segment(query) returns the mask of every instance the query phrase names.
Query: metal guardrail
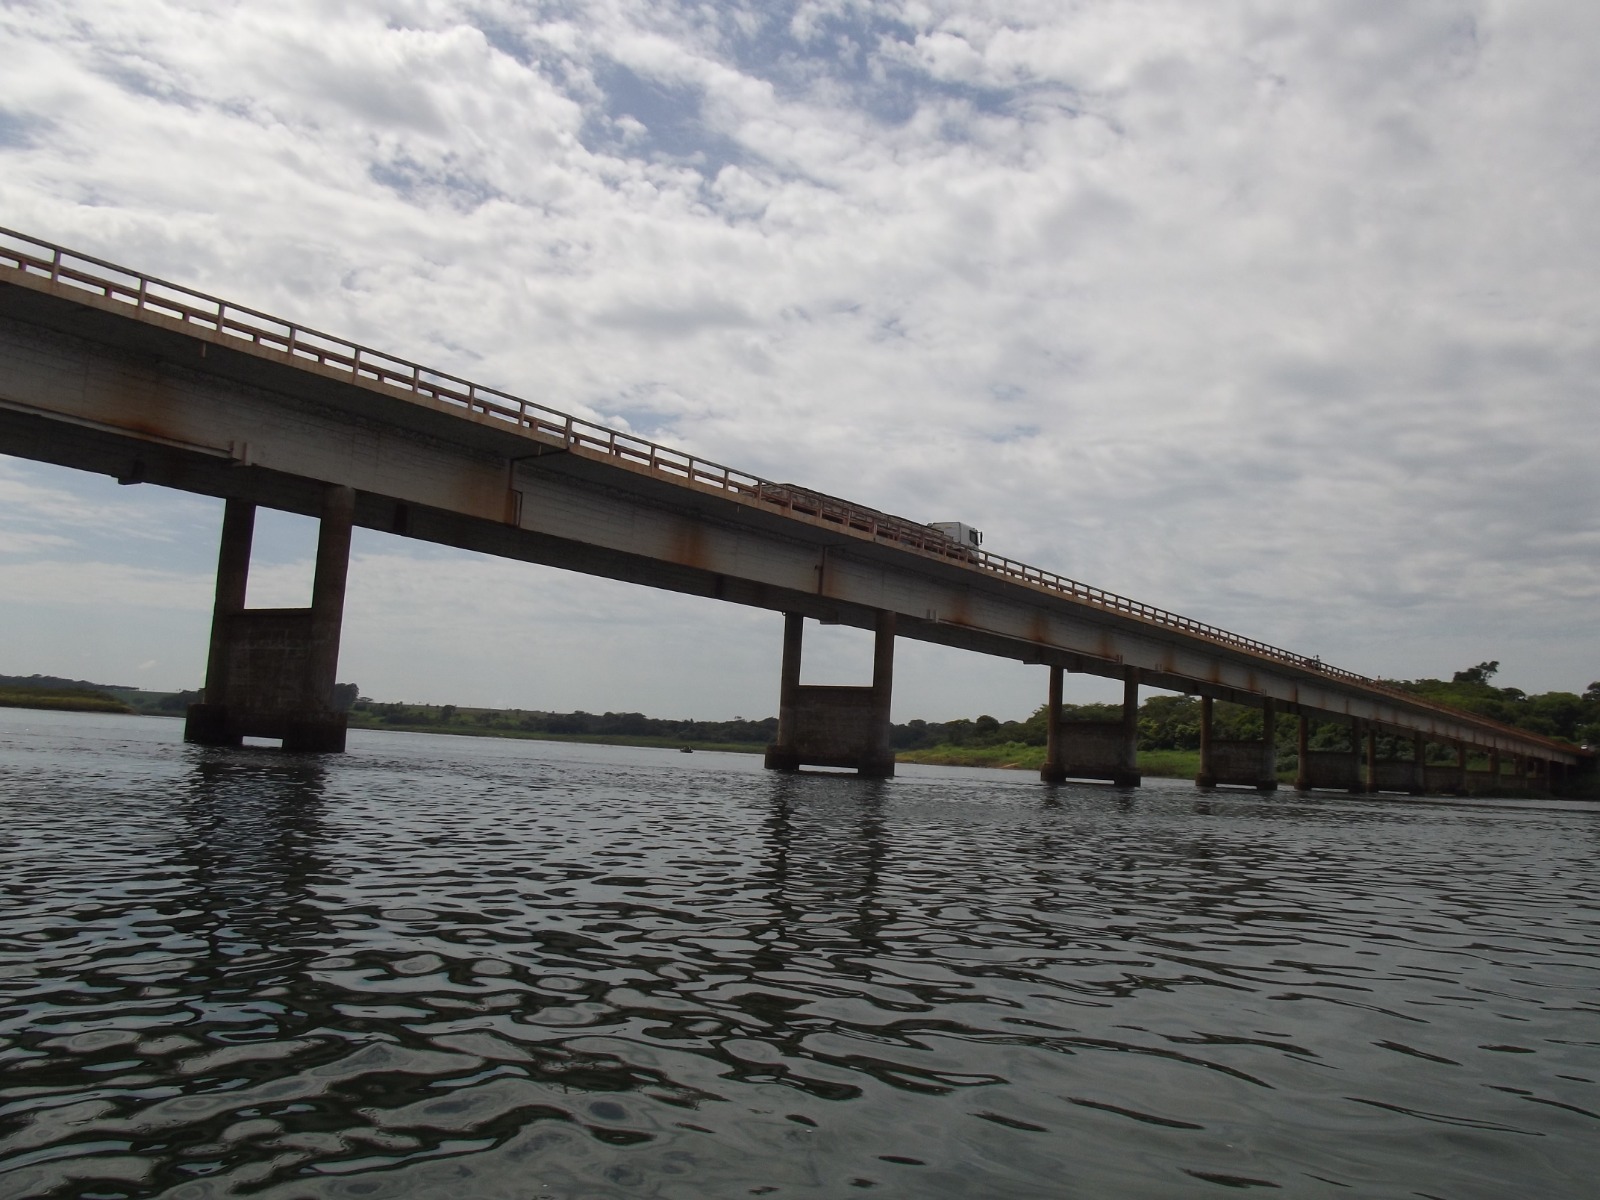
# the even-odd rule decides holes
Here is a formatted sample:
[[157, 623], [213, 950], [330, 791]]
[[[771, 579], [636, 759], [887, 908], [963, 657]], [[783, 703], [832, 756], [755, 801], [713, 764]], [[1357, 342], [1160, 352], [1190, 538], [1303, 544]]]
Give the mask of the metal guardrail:
[[928, 526], [788, 484], [776, 483], [456, 376], [11, 230], [0, 226], [0, 266], [122, 302], [139, 311], [173, 319], [281, 353], [295, 360], [349, 373], [352, 380], [373, 382], [486, 416], [534, 436], [560, 440], [565, 447], [600, 454], [679, 484], [715, 489], [778, 511], [825, 521], [853, 534], [911, 549], [965, 567], [1033, 586], [1107, 612], [1119, 614], [1403, 700], [1408, 704], [1457, 716], [1473, 717], [1353, 672], [1008, 558], [961, 545]]

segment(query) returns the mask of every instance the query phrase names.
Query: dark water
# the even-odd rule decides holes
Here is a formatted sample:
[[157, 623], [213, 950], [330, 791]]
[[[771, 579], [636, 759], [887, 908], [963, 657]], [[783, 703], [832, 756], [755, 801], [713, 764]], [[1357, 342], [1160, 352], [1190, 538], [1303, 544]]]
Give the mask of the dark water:
[[828, 775], [770, 776], [755, 758], [357, 733], [349, 755], [324, 760], [182, 747], [175, 721], [0, 712], [0, 1196], [535, 1197], [1193, 1197], [1259, 1188], [1296, 1196], [1595, 1197], [1600, 1166], [1600, 812], [1196, 794], [1188, 785], [1046, 790], [1025, 775], [915, 769], [886, 784]]

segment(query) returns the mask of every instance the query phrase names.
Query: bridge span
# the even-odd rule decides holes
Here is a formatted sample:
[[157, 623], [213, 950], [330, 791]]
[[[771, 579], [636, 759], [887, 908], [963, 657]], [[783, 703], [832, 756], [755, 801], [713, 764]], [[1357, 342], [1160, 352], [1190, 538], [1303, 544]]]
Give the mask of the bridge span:
[[[287, 748], [342, 750], [345, 721], [332, 702], [352, 525], [785, 613], [779, 734], [766, 759], [777, 770], [824, 764], [892, 775], [889, 712], [895, 639], [912, 638], [1047, 667], [1051, 740], [1044, 777], [1138, 782], [1133, 740], [1139, 687], [1150, 686], [1202, 696], [1202, 783], [1275, 787], [1274, 721], [1281, 715], [1299, 719], [1301, 787], [1411, 791], [1551, 787], [1594, 763], [1591, 753], [1425, 700], [1380, 682], [957, 542], [929, 526], [716, 464], [482, 385], [8, 230], [0, 230], [0, 452], [226, 499], [204, 701], [189, 712], [189, 740], [233, 744], [245, 736], [280, 737]], [[244, 599], [255, 508], [260, 505], [321, 518], [314, 599], [309, 609], [246, 609]], [[875, 630], [873, 685], [857, 689], [800, 685], [804, 618]], [[1124, 719], [1096, 725], [1060, 721], [1062, 674], [1070, 670], [1124, 681]], [[1262, 708], [1266, 738], [1242, 744], [1210, 737], [1210, 709], [1216, 699]], [[1349, 726], [1349, 750], [1311, 752], [1305, 743], [1313, 721]], [[1380, 762], [1374, 748], [1379, 733], [1410, 741], [1412, 758]], [[1454, 747], [1454, 763], [1428, 763], [1428, 745]], [[1489, 770], [1467, 771], [1468, 753], [1489, 757]]]

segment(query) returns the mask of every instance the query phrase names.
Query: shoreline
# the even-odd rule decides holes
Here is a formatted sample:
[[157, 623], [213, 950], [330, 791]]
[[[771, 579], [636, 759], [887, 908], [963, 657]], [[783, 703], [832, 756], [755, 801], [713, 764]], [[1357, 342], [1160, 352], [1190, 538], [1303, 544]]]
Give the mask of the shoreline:
[[[349, 729], [584, 744], [716, 753], [763, 754], [766, 746], [749, 743], [715, 742], [647, 735], [554, 733], [528, 730], [371, 721], [351, 721]], [[902, 764], [1037, 772], [1043, 765], [1045, 747], [1013, 743], [999, 746], [946, 746], [897, 751], [894, 760]], [[0, 708], [181, 719], [182, 714], [142, 710], [111, 698], [59, 693], [25, 697], [14, 691], [0, 693]], [[1169, 779], [1193, 779], [1198, 772], [1199, 751], [1152, 750], [1138, 753], [1140, 776]], [[1507, 790], [1459, 798], [1442, 796], [1438, 799], [1549, 799], [1532, 793]], [[1279, 783], [1293, 791], [1294, 772], [1280, 772]], [[1600, 798], [1579, 795], [1552, 798], [1585, 801]]]
[[110, 697], [65, 693], [46, 693], [24, 696], [15, 691], [0, 691], [0, 707], [6, 708], [95, 713], [119, 715], [141, 715], [133, 707]]

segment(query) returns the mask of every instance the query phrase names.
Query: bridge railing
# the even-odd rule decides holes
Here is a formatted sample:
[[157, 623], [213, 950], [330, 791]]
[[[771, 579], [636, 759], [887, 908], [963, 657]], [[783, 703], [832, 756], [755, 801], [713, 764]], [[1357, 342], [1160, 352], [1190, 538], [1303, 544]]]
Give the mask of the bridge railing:
[[1093, 607], [1182, 632], [1222, 645], [1447, 712], [1377, 680], [1032, 566], [960, 544], [933, 528], [793, 485], [777, 483], [366, 346], [0, 227], [0, 265], [177, 321], [284, 354], [297, 361], [314, 364], [484, 416], [570, 448], [599, 453], [679, 483], [703, 486], [750, 499], [770, 509], [832, 523], [852, 533], [914, 549], [959, 565], [1056, 593]]

